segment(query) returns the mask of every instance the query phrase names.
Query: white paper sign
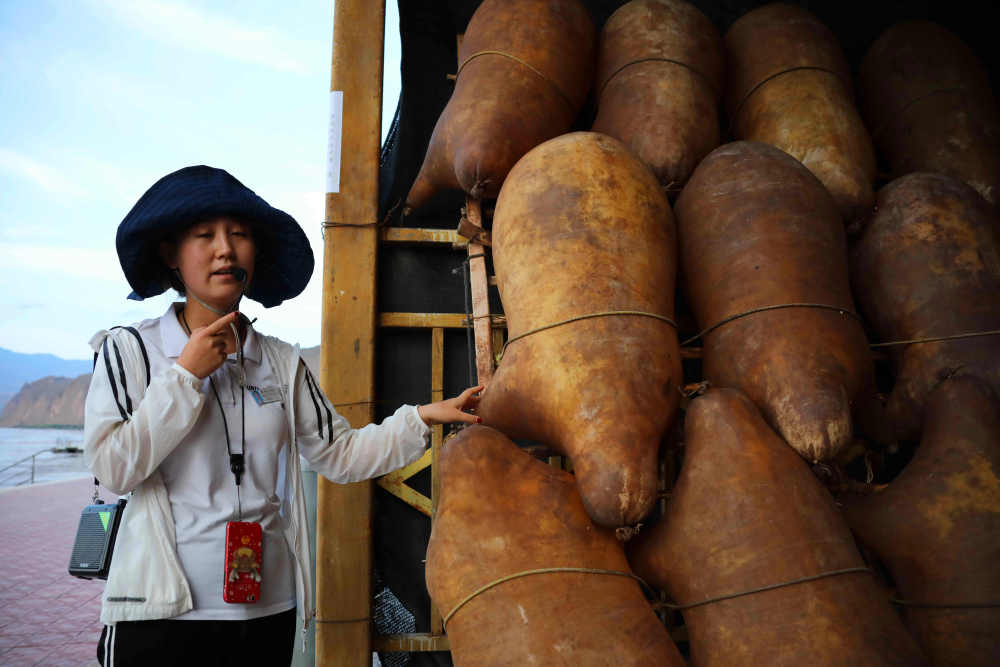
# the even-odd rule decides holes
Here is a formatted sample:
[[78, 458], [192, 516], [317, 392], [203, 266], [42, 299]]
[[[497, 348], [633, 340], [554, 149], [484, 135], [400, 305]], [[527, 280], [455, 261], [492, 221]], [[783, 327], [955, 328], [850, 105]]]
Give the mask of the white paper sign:
[[326, 193], [339, 193], [340, 187], [341, 153], [342, 128], [343, 120], [343, 91], [330, 91], [330, 114], [326, 184]]

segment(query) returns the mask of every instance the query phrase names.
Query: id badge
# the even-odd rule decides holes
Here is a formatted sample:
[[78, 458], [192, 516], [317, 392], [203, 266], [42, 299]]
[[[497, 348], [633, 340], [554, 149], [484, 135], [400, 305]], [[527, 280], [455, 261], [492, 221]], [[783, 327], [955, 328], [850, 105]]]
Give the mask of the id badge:
[[258, 522], [227, 522], [226, 530], [225, 579], [223, 593], [223, 598], [226, 603], [253, 603], [259, 601], [260, 595], [262, 556], [262, 528]]
[[253, 385], [248, 385], [247, 388], [252, 397], [258, 405], [263, 405], [283, 401], [284, 394], [280, 386], [261, 387]]

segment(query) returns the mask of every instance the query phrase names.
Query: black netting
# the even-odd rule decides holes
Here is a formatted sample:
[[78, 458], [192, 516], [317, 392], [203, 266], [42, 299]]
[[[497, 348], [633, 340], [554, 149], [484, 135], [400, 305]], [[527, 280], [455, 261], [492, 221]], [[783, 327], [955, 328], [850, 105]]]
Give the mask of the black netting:
[[[373, 618], [376, 630], [379, 635], [389, 635], [415, 632], [415, 618], [393, 593], [389, 588], [382, 584], [376, 572], [376, 580], [373, 588], [376, 592], [373, 599]], [[378, 657], [383, 667], [404, 667], [410, 664], [410, 654], [399, 652], [379, 652]]]

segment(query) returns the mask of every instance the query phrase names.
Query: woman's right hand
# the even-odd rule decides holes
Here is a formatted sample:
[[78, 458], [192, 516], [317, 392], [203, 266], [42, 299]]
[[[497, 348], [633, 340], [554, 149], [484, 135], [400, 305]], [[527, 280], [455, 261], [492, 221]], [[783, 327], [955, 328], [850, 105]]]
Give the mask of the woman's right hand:
[[207, 377], [222, 365], [229, 353], [235, 352], [235, 340], [230, 333], [229, 325], [236, 321], [238, 313], [234, 311], [223, 316], [209, 325], [192, 330], [190, 334], [189, 340], [183, 349], [177, 363], [200, 379]]

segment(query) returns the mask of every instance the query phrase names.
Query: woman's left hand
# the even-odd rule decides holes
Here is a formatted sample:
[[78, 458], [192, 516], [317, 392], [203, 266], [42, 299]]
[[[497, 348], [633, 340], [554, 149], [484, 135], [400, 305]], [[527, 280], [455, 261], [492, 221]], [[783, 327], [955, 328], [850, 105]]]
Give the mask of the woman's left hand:
[[485, 385], [478, 385], [468, 388], [456, 397], [429, 404], [417, 406], [418, 413], [422, 420], [428, 425], [462, 422], [467, 423], [482, 423], [482, 418], [468, 412], [475, 409], [480, 399], [479, 393], [484, 389]]

